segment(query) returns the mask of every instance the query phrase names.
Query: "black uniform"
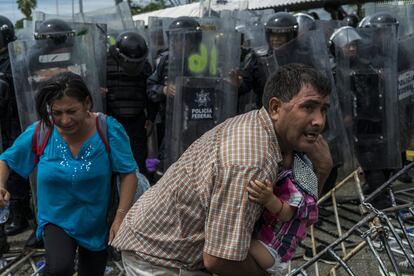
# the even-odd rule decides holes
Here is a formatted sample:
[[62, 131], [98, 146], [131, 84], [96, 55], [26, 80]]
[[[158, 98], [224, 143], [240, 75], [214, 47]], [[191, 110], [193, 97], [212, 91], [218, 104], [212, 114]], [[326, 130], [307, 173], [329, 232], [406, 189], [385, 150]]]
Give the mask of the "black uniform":
[[107, 100], [107, 113], [117, 119], [124, 127], [129, 137], [132, 150], [141, 172], [145, 174], [145, 160], [147, 156], [147, 139], [145, 125], [147, 120], [153, 121], [155, 116], [155, 110], [152, 103], [147, 98], [147, 79], [151, 73], [151, 66], [147, 60], [144, 64], [143, 68], [138, 74], [134, 75], [126, 73], [116, 55], [114, 47], [111, 47], [109, 53], [107, 61], [107, 85], [108, 89]]
[[[0, 93], [0, 123], [1, 127], [2, 149], [5, 150], [11, 146], [20, 134], [21, 130], [16, 100], [14, 90], [10, 61], [8, 51], [0, 55], [0, 79], [6, 83], [7, 88], [4, 87]], [[11, 199], [10, 203], [11, 207], [11, 223], [6, 226], [6, 234], [15, 234], [19, 233], [28, 226], [25, 212], [29, 209], [30, 186], [28, 180], [22, 177], [13, 171], [12, 170], [6, 184], [6, 188], [11, 195]]]

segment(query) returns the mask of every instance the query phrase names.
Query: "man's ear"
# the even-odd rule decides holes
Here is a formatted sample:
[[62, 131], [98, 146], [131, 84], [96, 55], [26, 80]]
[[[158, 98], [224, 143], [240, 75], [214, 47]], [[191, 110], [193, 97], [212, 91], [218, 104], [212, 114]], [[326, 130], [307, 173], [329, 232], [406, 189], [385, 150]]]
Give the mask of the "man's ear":
[[275, 97], [272, 97], [269, 101], [268, 106], [269, 104], [269, 114], [271, 118], [273, 121], [277, 121], [278, 120], [282, 105], [282, 101]]

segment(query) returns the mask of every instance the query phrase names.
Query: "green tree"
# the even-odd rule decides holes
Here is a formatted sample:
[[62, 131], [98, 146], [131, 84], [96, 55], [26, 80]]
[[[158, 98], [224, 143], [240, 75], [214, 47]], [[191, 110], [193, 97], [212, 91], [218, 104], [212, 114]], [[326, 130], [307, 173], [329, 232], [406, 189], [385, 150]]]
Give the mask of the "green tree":
[[36, 8], [37, 4], [37, 0], [17, 0], [16, 3], [18, 4], [18, 8], [24, 15], [26, 20], [27, 19], [31, 19], [32, 10]]
[[163, 9], [166, 7], [165, 2], [164, 0], [157, 0], [159, 1], [154, 1], [144, 6], [141, 6], [131, 1], [130, 3], [131, 11], [132, 15], [133, 15], [150, 12], [153, 11]]

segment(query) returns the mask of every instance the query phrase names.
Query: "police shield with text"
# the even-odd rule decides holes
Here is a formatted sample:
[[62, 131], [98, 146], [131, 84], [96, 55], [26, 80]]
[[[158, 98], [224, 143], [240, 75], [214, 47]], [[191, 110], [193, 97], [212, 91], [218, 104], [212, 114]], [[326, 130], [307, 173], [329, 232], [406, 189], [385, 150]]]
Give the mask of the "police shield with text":
[[147, 101], [147, 79], [150, 75], [152, 70], [147, 58], [148, 54], [148, 47], [143, 37], [136, 32], [128, 31], [118, 35], [115, 45], [110, 46], [107, 61], [107, 85], [108, 91], [106, 97], [107, 113], [115, 117], [124, 127], [130, 139], [131, 147], [135, 158], [142, 173], [145, 173], [145, 160], [147, 156], [147, 140], [146, 133], [147, 117], [150, 121], [154, 121], [155, 111], [151, 106], [151, 102]]
[[167, 95], [166, 142], [166, 157], [165, 164], [169, 166], [178, 159], [181, 154], [200, 136], [229, 117], [236, 115], [237, 103], [237, 87], [231, 84], [229, 77], [231, 71], [239, 67], [240, 57], [240, 48], [233, 45], [240, 45], [240, 34], [233, 30], [211, 30], [203, 31], [198, 28], [188, 28], [184, 30], [173, 25], [169, 32], [170, 54], [169, 58], [168, 83], [175, 91], [174, 95]]
[[[102, 111], [102, 98], [101, 94], [95, 55], [97, 45], [94, 41], [92, 33], [98, 32], [93, 24], [89, 25], [85, 24], [85, 31], [75, 32], [68, 23], [58, 19], [49, 19], [39, 23], [35, 33], [35, 40], [28, 40], [16, 41], [9, 47], [16, 93], [18, 94], [17, 103], [22, 128], [25, 128], [32, 123], [37, 120], [34, 104], [34, 94], [41, 83], [60, 72], [70, 71], [82, 76], [85, 80], [92, 94], [94, 105], [94, 110]], [[106, 47], [103, 43], [99, 47]]]
[[397, 77], [397, 44], [395, 28], [390, 27], [378, 28], [373, 26], [369, 28], [357, 28], [358, 38], [355, 42], [354, 32], [343, 33], [349, 36], [342, 38], [347, 41], [354, 41], [354, 45], [342, 43], [342, 47], [338, 44], [336, 48], [337, 68], [337, 74], [341, 72], [341, 91], [351, 93], [344, 98], [350, 99], [347, 110], [352, 110], [352, 133], [354, 149], [358, 160], [364, 171], [369, 193], [373, 191], [387, 180], [392, 169], [401, 168], [401, 163], [398, 114]]

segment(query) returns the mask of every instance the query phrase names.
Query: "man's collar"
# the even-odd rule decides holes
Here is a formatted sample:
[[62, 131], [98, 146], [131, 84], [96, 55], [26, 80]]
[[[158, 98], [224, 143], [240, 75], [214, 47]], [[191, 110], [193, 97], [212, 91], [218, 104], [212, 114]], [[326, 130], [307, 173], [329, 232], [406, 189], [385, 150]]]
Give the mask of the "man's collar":
[[281, 163], [282, 159], [281, 152], [277, 138], [273, 123], [268, 112], [267, 111], [263, 106], [258, 112], [260, 120], [261, 123], [264, 128], [268, 134], [271, 140], [272, 144], [276, 146], [277, 148], [276, 150], [277, 154], [276, 158], [278, 163]]

